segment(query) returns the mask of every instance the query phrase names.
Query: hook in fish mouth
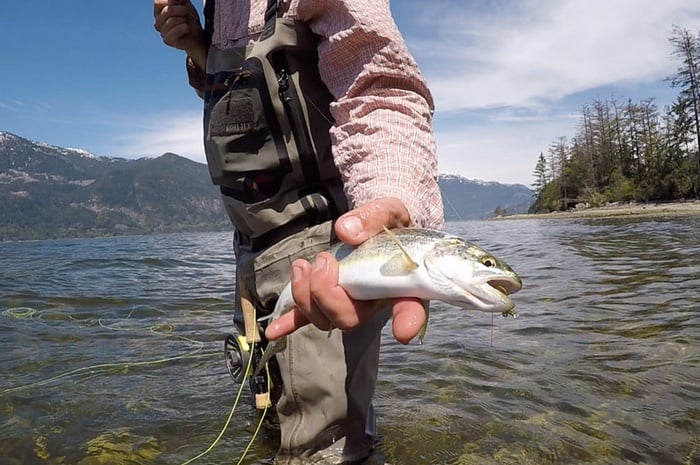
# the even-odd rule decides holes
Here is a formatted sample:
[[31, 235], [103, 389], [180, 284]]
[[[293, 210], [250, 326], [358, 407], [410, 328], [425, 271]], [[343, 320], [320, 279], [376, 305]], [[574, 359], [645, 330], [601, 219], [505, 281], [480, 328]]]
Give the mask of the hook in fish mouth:
[[519, 313], [516, 311], [514, 307], [501, 313], [502, 317], [506, 318], [508, 317], [517, 318], [519, 317]]
[[[510, 301], [509, 295], [517, 292], [522, 288], [522, 284], [519, 280], [509, 279], [504, 279], [500, 277], [498, 278], [487, 281], [487, 284], [501, 294], [505, 300]], [[509, 317], [517, 318], [519, 314], [515, 311], [514, 306], [500, 313], [504, 317]]]

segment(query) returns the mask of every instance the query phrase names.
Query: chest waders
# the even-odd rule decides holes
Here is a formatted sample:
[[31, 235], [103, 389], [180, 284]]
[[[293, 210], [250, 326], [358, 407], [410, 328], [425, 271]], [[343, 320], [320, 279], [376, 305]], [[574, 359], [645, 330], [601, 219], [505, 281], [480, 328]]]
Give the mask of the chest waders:
[[[341, 178], [332, 158], [329, 131], [333, 121], [328, 108], [333, 98], [318, 74], [317, 38], [304, 22], [278, 17], [278, 1], [268, 0], [264, 29], [259, 39], [248, 46], [229, 49], [209, 47], [204, 94], [204, 139], [207, 162], [212, 180], [220, 189], [224, 206], [235, 228], [237, 316], [238, 327], [242, 316], [245, 337], [228, 337], [225, 343], [227, 364], [235, 381], [243, 382], [248, 357], [259, 358], [261, 352], [248, 353], [248, 344], [260, 342], [260, 333], [255, 320], [256, 308], [262, 315], [271, 312], [279, 291], [287, 281], [292, 259], [298, 256], [308, 258], [329, 245], [332, 221], [347, 210]], [[269, 405], [269, 390], [265, 376], [250, 381], [258, 409]], [[211, 34], [215, 1], [209, 0], [205, 6], [205, 27]]]
[[[341, 179], [332, 159], [329, 132], [332, 122], [328, 107], [333, 98], [319, 77], [317, 47], [318, 39], [304, 23], [279, 17], [277, 0], [268, 0], [264, 30], [258, 41], [246, 47], [228, 50], [210, 47], [206, 72], [204, 130], [207, 159], [212, 179], [220, 188], [225, 207], [235, 227], [237, 315], [243, 314], [249, 325], [246, 335], [226, 339], [226, 359], [233, 377], [244, 381], [247, 357], [259, 360], [259, 351], [245, 351], [249, 343], [259, 340], [260, 334], [253, 315], [256, 309], [263, 315], [273, 309], [280, 291], [289, 280], [291, 262], [298, 257], [311, 259], [322, 250], [327, 250], [333, 238], [332, 221], [348, 209]], [[322, 331], [311, 325], [304, 326], [287, 337], [287, 348], [271, 360], [272, 387], [265, 376], [249, 380], [256, 407], [263, 408], [274, 402], [280, 429], [280, 446], [274, 462], [280, 465], [307, 463], [348, 463], [364, 458], [370, 453], [376, 439], [375, 418], [372, 402], [377, 377], [381, 331], [390, 316], [390, 309], [386, 309], [352, 332]], [[212, 32], [213, 0], [205, 2], [206, 29]], [[233, 317], [241, 332], [241, 320]]]
[[224, 198], [226, 210], [236, 228], [241, 245], [249, 245], [254, 252], [264, 250], [281, 239], [308, 227], [334, 219], [346, 209], [341, 179], [332, 159], [329, 131], [333, 121], [328, 108], [333, 98], [318, 75], [317, 38], [303, 22], [277, 17], [277, 2], [269, 1], [265, 30], [259, 40], [248, 46], [223, 50], [211, 47], [208, 54], [205, 90], [204, 130], [207, 161], [213, 182], [218, 185]]

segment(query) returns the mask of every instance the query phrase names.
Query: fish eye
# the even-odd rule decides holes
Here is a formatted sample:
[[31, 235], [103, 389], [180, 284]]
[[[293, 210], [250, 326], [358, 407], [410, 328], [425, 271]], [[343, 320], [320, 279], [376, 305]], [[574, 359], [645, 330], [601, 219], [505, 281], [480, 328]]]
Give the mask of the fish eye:
[[496, 262], [494, 258], [490, 256], [486, 256], [481, 258], [481, 262], [484, 266], [488, 267], [492, 267], [496, 266]]

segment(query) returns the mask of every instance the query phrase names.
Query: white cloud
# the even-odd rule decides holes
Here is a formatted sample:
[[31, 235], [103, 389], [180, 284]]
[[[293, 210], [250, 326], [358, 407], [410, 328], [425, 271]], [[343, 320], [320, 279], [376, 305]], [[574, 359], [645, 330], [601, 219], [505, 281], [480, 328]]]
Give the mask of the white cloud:
[[606, 85], [640, 81], [661, 80], [674, 69], [668, 39], [673, 24], [679, 24], [693, 30], [700, 21], [700, 3], [683, 0], [522, 0], [502, 3], [496, 7], [486, 9], [481, 2], [468, 2], [461, 7], [439, 8], [433, 16], [423, 16], [420, 24], [413, 25], [421, 30], [438, 27], [432, 36], [411, 39], [412, 29], [407, 27], [404, 34], [429, 80], [434, 93], [439, 111], [507, 106], [530, 105], [537, 102], [552, 102], [571, 94]]
[[132, 157], [141, 156], [157, 157], [166, 152], [172, 152], [202, 163], [206, 163], [203, 146], [202, 123], [202, 117], [201, 110], [175, 115], [161, 115], [152, 117], [146, 120], [133, 133], [122, 135], [122, 141], [118, 144], [119, 148], [115, 155]]
[[11, 99], [7, 101], [0, 101], [0, 109], [9, 111], [14, 112], [19, 112], [22, 108], [24, 105], [24, 103], [18, 100], [15, 99]]
[[506, 111], [499, 112], [486, 122], [475, 121], [472, 117], [468, 123], [436, 125], [435, 135], [438, 149], [439, 169], [440, 173], [453, 173], [460, 174], [468, 178], [514, 184], [530, 185], [533, 179], [531, 175], [540, 152], [546, 152], [548, 147], [557, 137], [572, 134], [575, 130], [578, 120], [576, 115], [563, 114], [555, 115], [532, 115], [524, 118]]
[[[674, 24], [696, 32], [700, 20], [700, 2], [684, 0], [434, 0], [428, 10], [423, 2], [402, 2], [400, 29], [427, 79], [436, 101], [435, 127], [440, 171], [462, 174], [467, 177], [511, 183], [529, 184], [537, 157], [558, 137], [575, 135], [577, 119], [573, 118], [583, 102], [589, 102], [596, 98], [629, 98], [642, 89], [653, 92], [642, 97], [668, 97], [668, 83], [663, 79], [677, 70], [668, 40]], [[406, 13], [413, 8], [418, 14]]]

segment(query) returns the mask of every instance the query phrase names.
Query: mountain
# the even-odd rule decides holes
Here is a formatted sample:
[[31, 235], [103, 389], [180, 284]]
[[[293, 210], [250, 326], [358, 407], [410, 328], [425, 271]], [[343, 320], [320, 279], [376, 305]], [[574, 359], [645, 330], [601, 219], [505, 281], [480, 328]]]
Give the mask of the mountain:
[[[168, 232], [232, 230], [231, 226], [223, 208], [218, 190], [211, 182], [207, 166], [168, 152], [157, 158], [127, 159], [95, 156], [82, 150], [58, 147], [36, 142], [5, 132], [0, 132], [0, 241]], [[532, 202], [532, 192], [524, 186], [470, 180], [456, 175], [440, 175], [439, 184], [442, 192], [446, 220], [484, 219], [499, 214], [525, 213]]]
[[483, 219], [501, 215], [509, 215], [527, 212], [534, 200], [533, 191], [523, 185], [517, 184], [505, 184], [467, 179], [457, 175], [448, 174], [439, 176], [438, 180], [443, 198], [444, 213], [446, 221]]
[[0, 240], [18, 240], [184, 231], [205, 231], [231, 229], [216, 187], [212, 185], [206, 166], [171, 153], [153, 159], [145, 158], [134, 160], [95, 156], [81, 150], [57, 147], [31, 141], [12, 134], [0, 132]]

